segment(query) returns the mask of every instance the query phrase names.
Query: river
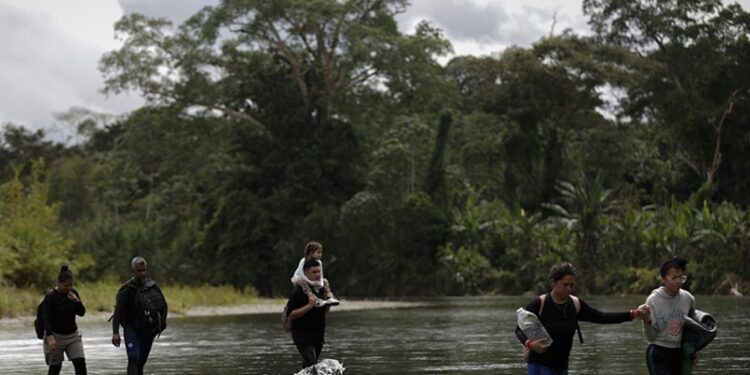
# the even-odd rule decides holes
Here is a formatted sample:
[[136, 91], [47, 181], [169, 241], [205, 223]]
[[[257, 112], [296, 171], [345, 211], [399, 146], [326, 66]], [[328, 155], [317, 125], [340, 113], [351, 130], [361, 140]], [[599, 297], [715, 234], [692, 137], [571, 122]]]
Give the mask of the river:
[[[357, 311], [333, 311], [328, 315], [327, 340], [322, 357], [340, 360], [347, 369], [346, 374], [525, 374], [521, 346], [514, 336], [515, 309], [528, 302], [528, 297], [497, 297], [448, 298], [427, 300], [427, 306], [413, 308]], [[278, 314], [170, 319], [168, 330], [156, 341], [146, 369], [146, 374], [291, 374], [300, 369], [300, 359], [288, 335], [282, 331]], [[581, 322], [581, 328], [585, 341], [582, 345], [575, 339], [571, 355], [570, 374], [645, 374], [644, 353], [646, 345], [638, 321], [612, 325], [600, 325]], [[739, 298], [696, 296], [697, 307], [714, 315], [718, 322], [719, 334], [713, 343], [702, 351], [702, 360], [693, 374], [750, 374], [750, 354], [747, 349], [750, 338], [750, 298]], [[0, 324], [0, 374], [46, 374], [40, 339], [36, 339], [32, 326], [17, 324]], [[125, 351], [110, 344], [110, 326], [104, 321], [88, 321], [80, 323], [90, 374], [123, 374], [126, 363]], [[592, 297], [583, 299], [597, 308], [607, 311], [624, 310], [642, 303], [643, 299], [634, 297]], [[72, 364], [65, 362], [62, 374], [73, 374]]]

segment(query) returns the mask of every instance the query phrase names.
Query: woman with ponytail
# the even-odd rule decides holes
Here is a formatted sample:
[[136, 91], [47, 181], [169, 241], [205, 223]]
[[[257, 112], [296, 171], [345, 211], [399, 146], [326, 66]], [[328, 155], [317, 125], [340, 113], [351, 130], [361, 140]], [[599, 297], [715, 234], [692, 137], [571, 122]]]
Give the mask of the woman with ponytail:
[[49, 367], [48, 374], [54, 375], [60, 374], [65, 353], [74, 366], [76, 375], [86, 375], [87, 372], [81, 335], [76, 324], [76, 315], [84, 317], [85, 309], [78, 293], [73, 287], [73, 274], [65, 264], [59, 271], [55, 288], [46, 295], [43, 307], [43, 317], [45, 329], [45, 336], [43, 340], [43, 350], [46, 362]]

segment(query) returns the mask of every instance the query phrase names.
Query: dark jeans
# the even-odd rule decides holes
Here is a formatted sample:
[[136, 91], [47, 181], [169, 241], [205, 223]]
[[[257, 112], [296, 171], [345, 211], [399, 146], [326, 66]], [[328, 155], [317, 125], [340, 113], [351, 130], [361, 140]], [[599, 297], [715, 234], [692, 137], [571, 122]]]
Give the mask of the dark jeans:
[[155, 335], [141, 333], [131, 327], [124, 327], [124, 333], [125, 343], [128, 360], [128, 375], [142, 375], [145, 364], [148, 359], [151, 350]]
[[554, 369], [540, 364], [532, 363], [527, 363], [527, 371], [528, 375], [568, 375], [568, 368], [562, 369]]
[[648, 346], [646, 353], [646, 360], [649, 374], [654, 375], [681, 375], [683, 360], [682, 349], [678, 348], [667, 348], [652, 344]]
[[316, 364], [320, 355], [324, 343], [324, 339], [323, 335], [303, 333], [293, 330], [292, 335], [293, 341], [303, 359], [302, 366], [304, 368]]

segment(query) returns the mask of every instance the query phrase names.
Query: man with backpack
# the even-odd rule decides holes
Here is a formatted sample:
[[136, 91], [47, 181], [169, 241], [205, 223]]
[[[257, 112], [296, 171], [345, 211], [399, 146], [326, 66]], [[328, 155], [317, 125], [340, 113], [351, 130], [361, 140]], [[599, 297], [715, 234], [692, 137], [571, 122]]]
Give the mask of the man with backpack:
[[119, 347], [121, 343], [121, 338], [119, 334], [119, 325], [123, 326], [124, 336], [128, 360], [127, 375], [142, 375], [147, 360], [154, 340], [166, 327], [166, 321], [168, 307], [163, 294], [156, 282], [146, 277], [147, 271], [147, 264], [145, 259], [141, 257], [135, 257], [131, 262], [132, 278], [125, 282], [117, 292], [115, 310], [111, 319], [113, 328], [112, 343], [115, 347]]

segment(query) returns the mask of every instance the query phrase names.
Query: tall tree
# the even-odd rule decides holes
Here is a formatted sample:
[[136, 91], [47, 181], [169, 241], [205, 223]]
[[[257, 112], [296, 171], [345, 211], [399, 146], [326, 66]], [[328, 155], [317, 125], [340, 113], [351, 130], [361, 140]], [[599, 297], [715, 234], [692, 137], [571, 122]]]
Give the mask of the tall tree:
[[[440, 69], [434, 56], [448, 50], [449, 44], [436, 29], [422, 22], [412, 36], [399, 32], [394, 16], [405, 10], [406, 0], [371, 1], [367, 0], [282, 0], [273, 2], [257, 0], [224, 0], [214, 7], [206, 7], [174, 30], [166, 20], [151, 19], [135, 14], [122, 18], [115, 27], [124, 44], [121, 49], [108, 53], [100, 60], [108, 91], [139, 90], [153, 107], [171, 107], [182, 118], [223, 115], [229, 123], [249, 125], [235, 127], [225, 151], [233, 163], [219, 187], [207, 192], [201, 204], [203, 214], [198, 221], [200, 241], [195, 245], [198, 257], [205, 260], [220, 259], [222, 269], [233, 270], [217, 276], [240, 287], [252, 284], [265, 294], [276, 292], [285, 276], [279, 268], [300, 252], [292, 242], [311, 230], [315, 218], [327, 217], [361, 188], [360, 138], [355, 131], [375, 122], [366, 116], [377, 111], [365, 107], [387, 105], [404, 107], [423, 103], [441, 82], [432, 71]], [[251, 270], [231, 267], [240, 259], [258, 265]], [[141, 193], [151, 192], [149, 179], [137, 186]], [[154, 166], [143, 169], [160, 182]], [[146, 149], [140, 155], [147, 159], [158, 156]], [[148, 195], [138, 201], [156, 209], [148, 203]], [[383, 124], [393, 124], [386, 115]]]
[[519, 204], [534, 211], [543, 202], [549, 201], [555, 194], [555, 185], [558, 179], [567, 177], [575, 167], [567, 153], [580, 132], [610, 125], [600, 111], [606, 106], [601, 89], [609, 85], [619, 85], [628, 78], [625, 61], [631, 57], [626, 50], [598, 43], [594, 40], [568, 33], [559, 36], [544, 38], [529, 49], [517, 47], [509, 48], [497, 59], [456, 61], [448, 69], [458, 84], [461, 94], [472, 104], [468, 109], [492, 114], [501, 119], [501, 142], [506, 200], [511, 205]]
[[205, 8], [173, 31], [168, 20], [150, 19], [138, 14], [123, 17], [116, 25], [116, 31], [124, 41], [122, 49], [105, 54], [100, 65], [106, 77], [106, 90], [116, 92], [129, 89], [139, 90], [147, 99], [161, 103], [178, 102], [218, 111], [268, 132], [268, 103], [262, 100], [263, 89], [257, 88], [249, 92], [244, 88], [246, 81], [236, 81], [234, 72], [239, 68], [253, 70], [264, 69], [263, 61], [258, 59], [258, 54], [272, 56], [275, 64], [284, 68], [287, 73], [279, 84], [296, 86], [295, 99], [304, 115], [323, 121], [340, 112], [342, 103], [351, 103], [363, 86], [376, 86], [382, 83], [391, 86], [409, 87], [412, 73], [420, 71], [410, 67], [426, 63], [435, 64], [432, 55], [444, 52], [449, 46], [436, 30], [424, 23], [418, 26], [415, 35], [404, 35], [398, 31], [394, 15], [404, 11], [407, 4], [405, 0], [372, 1], [368, 0], [281, 0], [272, 2], [261, 0], [224, 0], [218, 6]]
[[[724, 5], [721, 0], [671, 0], [657, 1], [585, 0], [583, 4], [584, 13], [590, 17], [589, 22], [601, 40], [627, 47], [646, 58], [648, 63], [639, 65], [637, 69], [644, 79], [630, 88], [626, 100], [627, 115], [635, 119], [645, 119], [654, 125], [666, 127], [673, 136], [672, 153], [696, 176], [690, 182], [699, 193], [699, 197], [712, 196], [720, 176], [731, 181], [730, 186], [741, 181], [748, 185], [747, 169], [739, 173], [721, 173], [720, 168], [728, 160], [744, 160], [748, 156], [746, 147], [736, 140], [747, 136], [750, 132], [746, 126], [750, 99], [750, 66], [746, 63], [750, 57], [750, 15], [737, 4]], [[732, 194], [732, 198], [747, 201], [747, 198]]]
[[440, 115], [440, 122], [433, 150], [424, 183], [424, 190], [440, 208], [447, 210], [447, 191], [445, 177], [445, 160], [446, 146], [450, 128], [452, 123], [452, 116], [448, 111]]

